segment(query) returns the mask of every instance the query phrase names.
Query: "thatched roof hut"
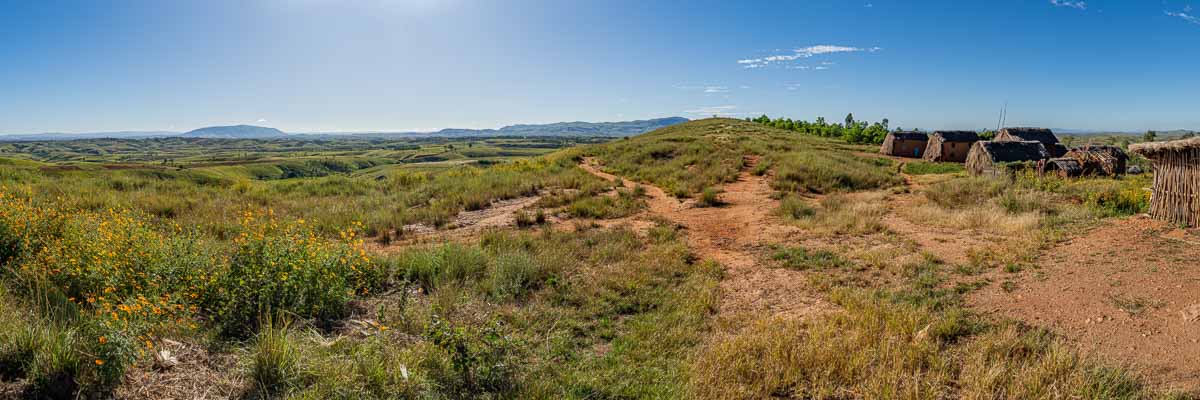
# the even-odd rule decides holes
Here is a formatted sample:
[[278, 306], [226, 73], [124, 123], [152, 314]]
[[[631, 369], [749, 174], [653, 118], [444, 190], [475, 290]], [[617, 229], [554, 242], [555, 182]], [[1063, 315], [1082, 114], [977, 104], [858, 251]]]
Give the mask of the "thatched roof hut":
[[913, 131], [909, 132], [903, 131], [889, 132], [881, 145], [881, 154], [905, 157], [920, 158], [925, 150], [928, 140], [927, 134]]
[[1010, 163], [1025, 162], [1036, 162], [1050, 158], [1051, 156], [1042, 143], [1035, 141], [977, 141], [972, 147], [967, 156], [966, 163], [966, 170], [973, 175], [1000, 175], [1007, 172], [1006, 165]]
[[1062, 157], [1067, 151], [1066, 147], [1062, 145], [1050, 129], [1042, 128], [1018, 127], [1003, 128], [998, 132], [993, 140], [998, 142], [1005, 141], [1011, 141], [1015, 142], [1026, 141], [1037, 141], [1043, 144], [1053, 157]]
[[973, 144], [979, 140], [978, 133], [971, 131], [935, 131], [930, 135], [924, 159], [929, 161], [946, 162], [964, 162]]
[[1079, 161], [1073, 158], [1050, 158], [1039, 163], [1039, 173], [1044, 174], [1055, 174], [1062, 178], [1077, 177], [1084, 174], [1084, 169]]
[[1142, 143], [1129, 145], [1130, 151], [1142, 155], [1151, 160], [1154, 169], [1153, 192], [1151, 198], [1150, 213], [1153, 217], [1188, 226], [1200, 226], [1200, 137], [1164, 142]]
[[1125, 151], [1118, 147], [1106, 145], [1087, 145], [1069, 150], [1063, 157], [1077, 160], [1082, 168], [1082, 174], [1087, 175], [1101, 175], [1114, 176], [1124, 174], [1126, 170], [1126, 166], [1129, 158]]

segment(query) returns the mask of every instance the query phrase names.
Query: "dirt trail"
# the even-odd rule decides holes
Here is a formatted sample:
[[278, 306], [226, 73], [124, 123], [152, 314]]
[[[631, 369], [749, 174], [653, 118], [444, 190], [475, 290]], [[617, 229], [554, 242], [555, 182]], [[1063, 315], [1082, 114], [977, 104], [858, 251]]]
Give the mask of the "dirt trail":
[[375, 240], [367, 241], [367, 247], [374, 252], [386, 253], [399, 250], [414, 244], [452, 240], [465, 240], [477, 237], [487, 229], [510, 226], [515, 225], [515, 217], [516, 213], [533, 205], [542, 197], [538, 195], [497, 201], [480, 210], [459, 212], [449, 224], [450, 229], [439, 229], [433, 226], [425, 224], [405, 225], [402, 237], [387, 245], [380, 244]]
[[992, 285], [971, 295], [968, 300], [972, 306], [986, 312], [1049, 328], [1077, 342], [1082, 349], [1140, 367], [1151, 381], [1171, 387], [1194, 390], [1200, 386], [1200, 279], [1200, 247], [1192, 241], [1199, 239], [1166, 223], [1139, 216], [1111, 221], [1085, 234], [1065, 242], [1044, 253], [1038, 263], [1041, 268], [1034, 273], [1018, 274], [1009, 279], [1015, 283], [1016, 289], [1008, 293], [999, 285]]
[[[800, 232], [798, 228], [783, 224], [770, 214], [778, 205], [778, 201], [770, 198], [772, 191], [765, 179], [743, 171], [738, 177], [737, 181], [724, 186], [720, 199], [726, 204], [719, 207], [697, 208], [694, 201], [679, 201], [653, 185], [642, 184], [646, 189], [649, 215], [667, 219], [686, 228], [689, 247], [702, 258], [715, 260], [726, 268], [726, 277], [722, 281], [721, 313], [765, 312], [770, 315], [803, 316], [830, 309], [831, 305], [818, 296], [802, 273], [780, 268], [771, 268], [758, 264], [757, 254], [765, 244], [781, 241]], [[597, 176], [611, 180], [618, 178], [601, 170], [589, 159], [580, 165], [585, 170]], [[748, 159], [751, 166], [758, 160]]]

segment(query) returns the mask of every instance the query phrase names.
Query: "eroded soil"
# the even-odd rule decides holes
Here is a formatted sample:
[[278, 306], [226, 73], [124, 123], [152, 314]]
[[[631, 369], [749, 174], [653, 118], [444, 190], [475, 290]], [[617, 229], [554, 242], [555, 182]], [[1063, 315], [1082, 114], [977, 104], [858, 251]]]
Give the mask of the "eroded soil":
[[1137, 367], [1153, 382], [1178, 389], [1193, 390], [1200, 387], [1200, 238], [1162, 222], [1138, 216], [1108, 221], [1102, 226], [1062, 243], [1041, 255], [1036, 270], [1017, 274], [1005, 279], [1013, 282], [1008, 292], [1000, 285], [992, 285], [971, 295], [968, 302], [978, 310], [1048, 328], [1076, 342], [1082, 350]]

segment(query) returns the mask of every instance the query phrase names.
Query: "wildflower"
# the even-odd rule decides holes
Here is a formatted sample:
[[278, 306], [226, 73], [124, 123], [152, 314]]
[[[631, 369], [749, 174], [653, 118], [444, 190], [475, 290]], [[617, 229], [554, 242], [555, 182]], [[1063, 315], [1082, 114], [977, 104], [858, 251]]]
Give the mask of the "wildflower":
[[97, 366], [101, 366], [105, 364], [105, 361], [101, 359], [95, 359], [95, 361], [94, 361]]
[[98, 342], [101, 344], [105, 344], [107, 343], [107, 339], [103, 336], [101, 336], [98, 338]]

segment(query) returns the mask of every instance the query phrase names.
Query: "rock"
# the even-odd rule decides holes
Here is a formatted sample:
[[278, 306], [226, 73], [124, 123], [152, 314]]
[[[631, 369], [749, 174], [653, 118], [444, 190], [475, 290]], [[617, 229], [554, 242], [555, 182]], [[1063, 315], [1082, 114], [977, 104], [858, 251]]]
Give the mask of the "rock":
[[154, 352], [155, 362], [155, 367], [163, 370], [170, 369], [179, 364], [178, 358], [171, 354], [170, 350], [162, 349]]
[[1127, 174], [1139, 174], [1143, 173], [1142, 167], [1135, 165], [1127, 168]]
[[1200, 319], [1200, 303], [1196, 303], [1186, 307], [1181, 311], [1181, 315], [1185, 322], [1194, 322]]

